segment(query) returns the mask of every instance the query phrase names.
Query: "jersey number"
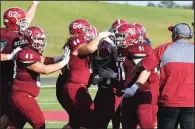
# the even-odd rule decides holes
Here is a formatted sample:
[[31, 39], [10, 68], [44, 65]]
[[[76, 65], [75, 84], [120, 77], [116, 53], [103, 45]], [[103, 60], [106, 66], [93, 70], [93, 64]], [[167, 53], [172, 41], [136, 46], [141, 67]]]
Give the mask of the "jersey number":
[[18, 12], [14, 11], [9, 11], [8, 14], [9, 17], [16, 17], [18, 14]]
[[116, 62], [116, 65], [118, 69], [118, 77], [119, 81], [124, 80], [125, 80], [125, 70], [123, 64], [123, 62]]
[[25, 56], [26, 59], [32, 59], [33, 57], [33, 55], [32, 54], [28, 54], [28, 52]]
[[143, 46], [139, 46], [139, 51], [144, 51], [144, 47]]
[[82, 28], [82, 24], [77, 23], [73, 23], [73, 27], [74, 29], [81, 28]]

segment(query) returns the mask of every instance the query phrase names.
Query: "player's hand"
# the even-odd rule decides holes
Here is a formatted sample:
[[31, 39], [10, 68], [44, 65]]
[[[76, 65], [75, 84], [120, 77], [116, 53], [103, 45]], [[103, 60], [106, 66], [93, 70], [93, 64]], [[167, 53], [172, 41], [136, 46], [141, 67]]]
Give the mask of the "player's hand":
[[70, 51], [69, 46], [66, 46], [64, 50], [64, 52], [63, 56], [62, 61], [59, 62], [62, 68], [66, 65], [68, 64], [70, 57]]
[[[55, 58], [53, 59], [55, 63], [56, 63], [63, 60], [63, 59], [69, 60], [70, 51], [68, 46], [66, 46], [64, 50], [64, 51], [63, 55], [57, 57], [53, 57]], [[67, 58], [68, 59], [66, 59], [66, 58]]]
[[102, 38], [104, 38], [110, 36], [114, 36], [114, 33], [108, 32], [101, 32], [97, 35], [100, 36]]
[[7, 57], [8, 60], [12, 60], [14, 58], [15, 54], [16, 54], [23, 48], [20, 47], [18, 47], [14, 49], [11, 54], [8, 54]]
[[33, 1], [33, 4], [39, 4], [40, 1]]
[[116, 73], [111, 69], [107, 67], [100, 67], [98, 71], [100, 77], [103, 78], [112, 78], [116, 79], [117, 77], [117, 73]]
[[91, 84], [96, 85], [98, 85], [100, 81], [100, 76], [97, 74], [93, 74], [91, 80]]
[[68, 64], [70, 57], [70, 51], [69, 46], [66, 46], [64, 50], [63, 59], [61, 60], [66, 60]]
[[134, 96], [134, 95], [139, 87], [138, 85], [134, 83], [130, 88], [127, 88], [121, 92], [124, 92], [123, 97], [130, 97]]

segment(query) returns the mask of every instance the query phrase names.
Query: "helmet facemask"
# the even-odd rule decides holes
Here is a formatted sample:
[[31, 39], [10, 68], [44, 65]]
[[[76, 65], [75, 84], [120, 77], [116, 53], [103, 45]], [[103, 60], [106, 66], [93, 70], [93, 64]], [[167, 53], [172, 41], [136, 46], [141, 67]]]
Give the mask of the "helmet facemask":
[[92, 27], [90, 26], [89, 28], [85, 26], [84, 27], [83, 25], [82, 30], [85, 34], [84, 37], [85, 40], [90, 41], [95, 38], [95, 36], [92, 32]]
[[33, 39], [32, 48], [35, 49], [37, 51], [39, 51], [37, 52], [41, 54], [44, 50], [45, 50], [47, 42], [46, 41], [46, 36], [43, 34], [42, 36], [36, 35], [38, 36], [31, 36], [32, 41]]
[[115, 40], [116, 38], [115, 42], [117, 47], [126, 48], [127, 46], [126, 39], [126, 35], [121, 33], [117, 33], [115, 34], [116, 36]]
[[139, 43], [139, 40], [133, 38], [128, 34], [130, 33], [117, 33], [116, 36], [116, 43], [117, 47], [125, 48], [132, 45]]
[[29, 22], [27, 18], [23, 18], [25, 19], [17, 20], [16, 24], [19, 26], [19, 31], [22, 35], [23, 34], [25, 30], [29, 27]]
[[109, 29], [108, 31], [112, 33], [116, 33], [116, 29]]

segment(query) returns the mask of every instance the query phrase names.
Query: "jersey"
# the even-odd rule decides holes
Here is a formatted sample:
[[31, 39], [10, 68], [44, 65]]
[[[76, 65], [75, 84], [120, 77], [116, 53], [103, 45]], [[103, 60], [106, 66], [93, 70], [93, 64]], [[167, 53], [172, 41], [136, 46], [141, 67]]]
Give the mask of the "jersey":
[[70, 50], [70, 57], [69, 64], [68, 62], [70, 72], [69, 75], [70, 73], [68, 80], [68, 82], [83, 84], [87, 86], [88, 84], [91, 73], [90, 70], [90, 55], [82, 56], [78, 55], [74, 55], [73, 53], [79, 46], [87, 43], [87, 41], [86, 40], [82, 40], [78, 38], [71, 38], [68, 43]]
[[[4, 54], [9, 54], [13, 51], [15, 42], [18, 42], [22, 40], [23, 38], [23, 36], [17, 33], [12, 31], [7, 28], [1, 28], [1, 53]], [[6, 83], [6, 84], [11, 81], [13, 80], [14, 68], [14, 61], [12, 60], [8, 61], [1, 61], [0, 65], [1, 69], [1, 83]]]
[[27, 69], [27, 66], [34, 64], [32, 63], [40, 62], [41, 60], [40, 54], [33, 50], [33, 49], [26, 47], [25, 46], [22, 50], [17, 53], [15, 58], [16, 62], [16, 75], [13, 82], [12, 92], [25, 92], [29, 94], [34, 97], [37, 97], [40, 91], [40, 74], [33, 71]]
[[[98, 74], [98, 70], [102, 67], [106, 67], [110, 68], [114, 71], [117, 72], [116, 64], [117, 52], [117, 48], [116, 46], [109, 37], [103, 39], [101, 39], [97, 49], [93, 54], [92, 56], [93, 60], [93, 74]], [[111, 86], [113, 87], [117, 82], [117, 80], [116, 79], [112, 79], [104, 78], [105, 79], [101, 79], [99, 85], [103, 85], [105, 86], [109, 85], [109, 87]]]
[[[129, 47], [130, 51], [132, 54], [132, 60], [134, 61], [135, 65], [145, 57], [151, 55], [153, 50], [151, 47], [152, 46], [146, 46], [149, 44], [145, 43], [142, 43], [144, 44], [140, 44], [134, 45]], [[153, 68], [155, 69], [150, 70], [151, 73], [149, 77], [149, 81], [148, 79], [149, 83], [155, 82], [160, 80], [158, 73], [157, 68]]]
[[[140, 61], [145, 57], [152, 53], [152, 48], [148, 45], [145, 43], [141, 44], [137, 44], [130, 46], [126, 48], [123, 48], [119, 49], [118, 57], [117, 62], [119, 76], [119, 80], [124, 83], [124, 87], [128, 87], [134, 84], [138, 77], [140, 73], [141, 72], [133, 73], [131, 72], [132, 68]], [[144, 86], [138, 89], [138, 91], [143, 90], [149, 90], [149, 82], [147, 81], [144, 85]]]

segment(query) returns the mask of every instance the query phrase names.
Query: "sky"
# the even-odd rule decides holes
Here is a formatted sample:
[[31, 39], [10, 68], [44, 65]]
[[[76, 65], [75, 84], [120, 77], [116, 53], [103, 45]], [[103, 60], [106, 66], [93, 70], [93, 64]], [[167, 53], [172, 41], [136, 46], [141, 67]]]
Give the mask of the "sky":
[[[127, 1], [128, 4], [136, 5], [145, 6], [147, 5], [149, 1]], [[176, 4], [184, 5], [188, 5], [192, 4], [192, 1], [176, 1], [175, 0]], [[127, 2], [125, 1], [107, 1], [105, 2], [114, 3], [123, 4]], [[150, 1], [156, 4], [157, 4], [161, 1]]]

